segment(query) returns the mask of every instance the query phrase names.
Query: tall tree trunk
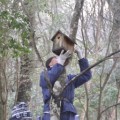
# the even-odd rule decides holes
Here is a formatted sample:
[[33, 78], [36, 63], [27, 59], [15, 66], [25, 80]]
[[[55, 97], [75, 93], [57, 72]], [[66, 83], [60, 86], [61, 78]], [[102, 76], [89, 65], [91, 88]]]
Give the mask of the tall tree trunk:
[[20, 77], [18, 90], [17, 93], [18, 91], [17, 96], [17, 101], [15, 102], [29, 102], [30, 100], [30, 92], [32, 83], [30, 79], [30, 68], [31, 64], [30, 66], [31, 62], [30, 59], [28, 55], [29, 54], [24, 54], [21, 58], [20, 74]]
[[[76, 41], [76, 36], [78, 28], [79, 21], [80, 17], [80, 13], [82, 12], [83, 4], [84, 4], [84, 0], [74, 0], [76, 1], [73, 15], [70, 26], [70, 33], [69, 37], [73, 40]], [[88, 100], [88, 96], [87, 96], [86, 97], [86, 102], [86, 103], [84, 107], [86, 108], [85, 109], [87, 110], [83, 112], [82, 116], [85, 116], [86, 115], [88, 119], [88, 107], [85, 106], [89, 106], [88, 105], [88, 101], [87, 100]], [[88, 94], [87, 89], [87, 85], [85, 85], [86, 94], [87, 95], [87, 92]]]
[[76, 0], [74, 11], [73, 15], [70, 26], [70, 33], [69, 37], [73, 40], [75, 41], [78, 28], [78, 25], [81, 11], [83, 6], [84, 0]]
[[[20, 77], [18, 91], [17, 98], [17, 102], [23, 101], [25, 102], [29, 102], [31, 98], [30, 92], [31, 90], [32, 84], [32, 80], [31, 82], [30, 76], [32, 65], [31, 61], [32, 61], [34, 57], [33, 58], [33, 53], [29, 54], [31, 55], [25, 54], [21, 57]], [[24, 12], [27, 16], [29, 20], [30, 24], [30, 29], [32, 28], [33, 24], [35, 21], [35, 12], [34, 14], [35, 10], [34, 12], [35, 7], [34, 5], [34, 1], [24, 1], [22, 2], [21, 0], [22, 7]], [[33, 48], [32, 47], [32, 43], [31, 41], [33, 41], [30, 39], [33, 39], [32, 36], [34, 30], [29, 30], [32, 31], [28, 41], [29, 41], [29, 47]]]
[[6, 120], [6, 114], [7, 100], [8, 96], [7, 85], [7, 80], [5, 70], [6, 70], [6, 66], [5, 59], [1, 58], [0, 59], [0, 120]]
[[[112, 50], [113, 52], [118, 50], [119, 48], [120, 50], [120, 45], [119, 47], [120, 41], [120, 1], [118, 0], [116, 0], [112, 1], [108, 0], [108, 3], [111, 9], [112, 9], [113, 15], [113, 25], [112, 30], [110, 35]], [[120, 89], [120, 73], [119, 75], [120, 71], [120, 57], [119, 59], [120, 54], [118, 54], [114, 56], [113, 60], [115, 61], [117, 59], [118, 62], [117, 65], [115, 73], [116, 85], [118, 89], [118, 94], [116, 98], [116, 103], [120, 102], [120, 91], [119, 93]], [[114, 108], [111, 116], [113, 116], [112, 119], [109, 119], [111, 120], [114, 119], [115, 120], [119, 119], [116, 117], [118, 116], [117, 113], [117, 105], [115, 110]]]

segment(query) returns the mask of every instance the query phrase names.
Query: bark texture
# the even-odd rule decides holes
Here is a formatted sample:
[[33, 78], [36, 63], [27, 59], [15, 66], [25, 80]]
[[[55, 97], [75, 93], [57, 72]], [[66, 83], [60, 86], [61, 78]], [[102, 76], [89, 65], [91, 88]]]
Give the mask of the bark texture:
[[8, 96], [7, 85], [7, 80], [5, 70], [6, 72], [6, 62], [4, 58], [0, 58], [0, 120], [6, 120], [6, 114], [7, 100]]
[[[120, 48], [120, 0], [113, 0], [115, 1], [108, 0], [108, 3], [113, 13], [113, 25], [112, 30], [110, 36], [110, 38], [112, 49], [113, 52], [119, 50]], [[117, 58], [117, 66], [115, 71], [115, 75], [116, 85], [118, 89], [118, 93], [116, 97], [117, 97], [116, 102], [116, 104], [120, 102], [120, 73], [119, 75], [120, 71], [120, 57], [119, 59], [120, 54], [118, 54], [114, 56], [113, 60], [116, 61]], [[118, 114], [117, 116], [118, 113], [117, 110], [117, 106], [112, 109], [113, 110], [111, 114], [111, 118], [108, 120], [113, 120], [113, 119], [115, 120], [119, 119], [117, 118]]]
[[76, 0], [74, 11], [73, 15], [70, 26], [70, 33], [69, 37], [73, 40], [75, 41], [78, 28], [78, 25], [81, 11], [83, 6], [84, 0]]

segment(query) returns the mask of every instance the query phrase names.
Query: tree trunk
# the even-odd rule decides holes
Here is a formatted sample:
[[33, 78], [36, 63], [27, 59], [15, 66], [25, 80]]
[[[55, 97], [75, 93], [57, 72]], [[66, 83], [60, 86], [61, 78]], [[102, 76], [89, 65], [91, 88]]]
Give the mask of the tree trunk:
[[[70, 33], [69, 37], [73, 40], [76, 41], [76, 36], [78, 28], [79, 18], [80, 20], [80, 14], [82, 11], [83, 6], [84, 2], [84, 0], [76, 0], [74, 11], [70, 26]], [[87, 102], [88, 99], [87, 92], [88, 94], [87, 89], [87, 85], [85, 85], [86, 95], [86, 103], [84, 107], [85, 107], [85, 111], [83, 111], [82, 116], [83, 116], [82, 120], [85, 116], [86, 115], [88, 119], [88, 106], [87, 108], [88, 104], [88, 100]], [[87, 109], [87, 113], [86, 111]]]
[[70, 33], [69, 37], [73, 40], [75, 41], [78, 28], [78, 25], [81, 11], [83, 6], [84, 0], [76, 0], [74, 11], [73, 15], [70, 26]]
[[15, 102], [29, 102], [30, 100], [30, 92], [32, 84], [31, 80], [30, 79], [30, 65], [31, 67], [30, 63], [31, 64], [29, 56], [26, 54], [22, 56], [21, 59], [20, 73], [20, 77], [18, 90], [17, 93], [18, 91], [17, 97], [17, 101]]
[[[112, 30], [110, 35], [112, 50], [113, 52], [120, 49], [119, 45], [120, 43], [120, 2], [119, 0], [115, 0], [113, 1], [108, 0], [108, 3], [111, 9], [112, 9], [113, 15], [113, 25]], [[120, 99], [117, 98], [120, 98], [120, 91], [119, 93], [120, 89], [120, 73], [119, 75], [120, 71], [120, 57], [119, 59], [120, 54], [118, 54], [114, 56], [113, 60], [115, 61], [117, 59], [118, 62], [117, 65], [115, 73], [116, 85], [118, 89], [118, 94], [116, 98], [116, 103], [120, 102]], [[114, 120], [115, 120], [119, 119], [116, 117], [118, 116], [117, 113], [118, 115], [117, 110], [117, 105], [115, 110], [115, 107], [113, 111], [111, 114], [113, 114], [110, 116], [114, 116]]]
[[[30, 93], [32, 85], [32, 81], [30, 79], [30, 74], [32, 65], [31, 62], [32, 61], [34, 57], [33, 58], [33, 53], [30, 54], [32, 55], [25, 54], [21, 57], [21, 61], [20, 74], [20, 81], [18, 91], [17, 102], [23, 101], [25, 102], [29, 102], [31, 98]], [[35, 26], [35, 6], [34, 1], [30, 1], [32, 2], [26, 0], [22, 2], [21, 2], [23, 10], [27, 16], [29, 20], [30, 24], [30, 29], [31, 33], [29, 41], [30, 46], [28, 46], [32, 48], [33, 47], [32, 43], [33, 35], [35, 31], [34, 32], [35, 28], [34, 30]]]
[[8, 96], [7, 85], [7, 80], [5, 70], [6, 70], [6, 66], [5, 59], [1, 58], [0, 59], [0, 120], [6, 120], [6, 114], [7, 100]]

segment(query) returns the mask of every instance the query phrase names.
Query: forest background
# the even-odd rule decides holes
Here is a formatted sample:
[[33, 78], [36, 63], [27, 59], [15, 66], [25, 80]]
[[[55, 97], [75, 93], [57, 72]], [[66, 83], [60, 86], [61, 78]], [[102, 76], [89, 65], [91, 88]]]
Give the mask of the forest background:
[[[120, 49], [120, 0], [0, 0], [0, 120], [8, 120], [11, 114], [11, 109], [18, 101], [22, 100], [29, 103], [29, 107], [33, 115], [33, 119], [35, 120], [37, 115], [42, 115], [42, 108], [43, 104], [41, 90], [39, 86], [39, 80], [40, 72], [43, 70], [46, 59], [53, 55], [52, 50], [52, 44], [51, 38], [55, 33], [59, 29], [66, 34], [71, 38], [75, 40], [84, 54], [88, 59], [91, 65], [95, 63], [103, 58], [109, 54], [116, 51]], [[98, 65], [93, 68], [92, 69], [93, 78], [86, 84], [77, 89], [76, 90], [74, 104], [76, 107], [77, 111], [80, 116], [81, 120], [120, 120], [120, 61], [119, 54], [115, 54], [115, 55]], [[67, 73], [79, 73], [78, 61], [76, 55], [73, 55], [73, 59], [67, 68]]]

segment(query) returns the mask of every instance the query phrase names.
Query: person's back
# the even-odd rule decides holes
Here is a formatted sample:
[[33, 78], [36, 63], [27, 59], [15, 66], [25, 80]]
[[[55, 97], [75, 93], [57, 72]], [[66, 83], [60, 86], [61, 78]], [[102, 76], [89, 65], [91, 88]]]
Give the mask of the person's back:
[[27, 104], [25, 102], [21, 102], [17, 104], [12, 108], [11, 118], [8, 120], [32, 120], [32, 115], [29, 109], [28, 108]]

